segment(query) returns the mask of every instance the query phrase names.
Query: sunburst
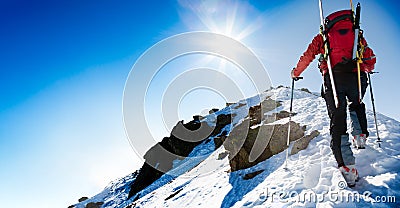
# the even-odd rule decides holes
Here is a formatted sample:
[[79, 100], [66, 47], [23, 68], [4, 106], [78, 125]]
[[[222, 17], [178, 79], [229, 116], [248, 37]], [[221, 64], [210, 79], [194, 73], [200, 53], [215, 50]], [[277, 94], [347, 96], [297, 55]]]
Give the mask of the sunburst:
[[188, 12], [182, 12], [181, 18], [190, 29], [199, 30], [204, 30], [225, 35], [239, 41], [241, 41], [252, 34], [262, 26], [262, 15], [257, 15], [258, 11], [251, 5], [247, 2], [243, 1], [212, 1], [214, 0], [198, 1], [182, 0], [178, 3]]
[[[263, 15], [255, 8], [246, 1], [229, 0], [223, 1], [208, 0], [202, 1], [180, 0], [179, 4], [184, 9], [180, 11], [182, 21], [191, 31], [207, 31], [224, 35], [238, 41], [243, 43], [247, 37], [251, 36], [252, 34], [263, 26]], [[218, 66], [218, 70], [225, 72], [229, 72], [228, 74], [239, 72], [236, 70], [232, 70], [232, 64], [228, 64], [228, 60], [220, 57], [210, 56], [205, 56], [199, 60], [199, 63], [206, 65], [216, 61], [216, 59], [219, 61]]]

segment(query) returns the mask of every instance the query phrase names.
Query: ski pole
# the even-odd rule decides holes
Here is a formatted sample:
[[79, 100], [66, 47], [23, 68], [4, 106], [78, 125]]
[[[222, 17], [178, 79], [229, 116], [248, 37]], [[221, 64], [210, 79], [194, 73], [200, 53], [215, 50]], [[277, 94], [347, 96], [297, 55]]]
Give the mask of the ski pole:
[[289, 119], [288, 128], [287, 145], [286, 155], [285, 164], [285, 168], [287, 171], [287, 163], [289, 151], [290, 137], [290, 133], [291, 129], [290, 126], [292, 114], [293, 104], [294, 85], [294, 82], [299, 80], [304, 78], [302, 77], [294, 77], [296, 78], [292, 78], [291, 95], [290, 106]]
[[378, 146], [381, 147], [381, 143], [382, 141], [380, 139], [379, 134], [377, 121], [376, 114], [375, 106], [374, 101], [373, 91], [372, 87], [372, 83], [370, 74], [378, 73], [380, 72], [369, 72], [368, 75], [369, 84], [370, 90], [371, 100], [373, 109], [374, 119], [376, 130]]

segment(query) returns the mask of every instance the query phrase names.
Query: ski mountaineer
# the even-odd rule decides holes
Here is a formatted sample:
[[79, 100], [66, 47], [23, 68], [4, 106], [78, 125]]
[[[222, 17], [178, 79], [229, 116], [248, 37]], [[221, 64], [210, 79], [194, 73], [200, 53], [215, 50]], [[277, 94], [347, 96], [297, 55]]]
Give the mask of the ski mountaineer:
[[[351, 149], [349, 140], [349, 136], [346, 131], [347, 129], [346, 119], [347, 114], [346, 109], [348, 100], [351, 122], [351, 131], [354, 143], [357, 147], [362, 148], [368, 135], [367, 126], [367, 121], [365, 111], [365, 105], [360, 100], [357, 67], [356, 60], [352, 59], [354, 40], [355, 34], [353, 26], [354, 19], [352, 10], [341, 10], [328, 15], [325, 22], [325, 33], [329, 50], [328, 53], [335, 84], [338, 106], [336, 106], [329, 73], [327, 60], [323, 54], [325, 54], [325, 44], [323, 35], [319, 34], [314, 37], [307, 49], [300, 58], [296, 66], [291, 72], [291, 78], [297, 78], [304, 71], [318, 54], [321, 55], [318, 66], [323, 77], [324, 86], [321, 91], [321, 95], [324, 99], [326, 103], [330, 120], [331, 148], [339, 168], [347, 182], [348, 186], [354, 186], [355, 182], [358, 178], [358, 173], [355, 167], [355, 158]], [[361, 98], [364, 96], [368, 82], [366, 73], [371, 72], [374, 68], [376, 61], [373, 51], [369, 48], [365, 39], [361, 36], [359, 40], [362, 50], [362, 63], [360, 64]]]

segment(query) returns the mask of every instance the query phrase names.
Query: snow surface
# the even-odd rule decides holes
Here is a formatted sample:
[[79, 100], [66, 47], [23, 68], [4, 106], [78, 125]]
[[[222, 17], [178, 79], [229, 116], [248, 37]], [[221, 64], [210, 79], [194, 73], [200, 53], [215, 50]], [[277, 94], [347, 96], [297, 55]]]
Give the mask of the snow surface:
[[[293, 111], [297, 113], [291, 120], [307, 126], [306, 135], [317, 129], [321, 134], [312, 140], [307, 148], [289, 157], [288, 170], [284, 169], [285, 152], [280, 153], [257, 165], [248, 169], [230, 172], [228, 157], [220, 158], [225, 151], [223, 146], [213, 152], [214, 145], [212, 138], [195, 148], [188, 158], [182, 161], [180, 166], [161, 178], [139, 193], [141, 197], [136, 201], [126, 200], [130, 183], [135, 179], [133, 174], [112, 183], [99, 194], [90, 199], [75, 205], [81, 207], [90, 202], [105, 201], [104, 207], [127, 207], [133, 203], [136, 207], [219, 207], [223, 208], [232, 207], [376, 207], [400, 207], [400, 122], [378, 113], [377, 116], [380, 136], [383, 141], [379, 149], [376, 140], [376, 134], [373, 115], [372, 111], [367, 112], [368, 126], [370, 134], [365, 149], [361, 150], [353, 149], [356, 159], [356, 167], [359, 171], [360, 179], [354, 188], [345, 187], [344, 180], [338, 169], [330, 148], [329, 121], [324, 100], [318, 96], [299, 90], [295, 90]], [[268, 96], [275, 100], [282, 101], [282, 105], [273, 111], [289, 110], [290, 98], [290, 89], [283, 87], [265, 92], [260, 96], [241, 101], [214, 114], [236, 113], [232, 125], [228, 125], [225, 130], [229, 131], [241, 122], [247, 116], [248, 108], [257, 104]], [[244, 180], [243, 175], [260, 170], [264, 171], [252, 179]], [[287, 117], [274, 123], [288, 123]], [[206, 118], [209, 122], [215, 119], [215, 115], [211, 115]], [[248, 103], [238, 108], [239, 103]]]

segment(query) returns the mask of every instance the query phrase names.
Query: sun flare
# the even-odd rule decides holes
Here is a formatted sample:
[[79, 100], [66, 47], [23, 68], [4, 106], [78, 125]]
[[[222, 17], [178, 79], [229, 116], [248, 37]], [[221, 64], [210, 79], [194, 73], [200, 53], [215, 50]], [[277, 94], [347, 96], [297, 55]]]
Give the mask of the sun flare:
[[262, 15], [257, 15], [259, 12], [249, 4], [245, 2], [233, 1], [213, 1], [209, 0], [197, 2], [186, 0], [181, 0], [180, 5], [190, 12], [182, 14], [182, 19], [189, 28], [193, 30], [204, 30], [225, 35], [239, 41], [241, 41], [252, 34], [262, 26]]
[[[179, 3], [182, 9], [180, 12], [181, 19], [188, 29], [192, 31], [207, 31], [224, 35], [238, 41], [243, 43], [256, 31], [263, 27], [264, 21], [264, 17], [260, 11], [253, 7], [249, 2], [233, 0], [219, 1], [208, 0], [202, 1], [178, 0]], [[237, 74], [239, 71], [232, 69], [233, 65], [227, 60], [221, 57], [209, 56], [205, 56], [198, 61], [206, 65], [216, 61], [218, 62], [218, 69], [229, 74]], [[230, 47], [228, 44], [226, 47]]]

